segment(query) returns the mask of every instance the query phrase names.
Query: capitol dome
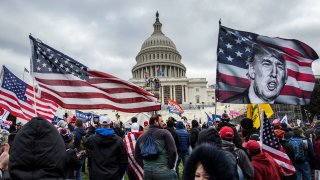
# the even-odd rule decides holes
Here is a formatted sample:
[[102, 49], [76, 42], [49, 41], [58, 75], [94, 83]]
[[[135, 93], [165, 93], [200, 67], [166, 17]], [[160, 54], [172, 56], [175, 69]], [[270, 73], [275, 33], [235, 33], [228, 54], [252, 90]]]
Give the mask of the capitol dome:
[[161, 30], [162, 25], [159, 20], [159, 14], [157, 11], [156, 16], [156, 20], [153, 26], [155, 31], [142, 43], [141, 49], [136, 57], [137, 64], [132, 68], [133, 79], [143, 79], [152, 77], [179, 78], [185, 78], [186, 72], [186, 68], [181, 62], [181, 56], [172, 40], [166, 36]]

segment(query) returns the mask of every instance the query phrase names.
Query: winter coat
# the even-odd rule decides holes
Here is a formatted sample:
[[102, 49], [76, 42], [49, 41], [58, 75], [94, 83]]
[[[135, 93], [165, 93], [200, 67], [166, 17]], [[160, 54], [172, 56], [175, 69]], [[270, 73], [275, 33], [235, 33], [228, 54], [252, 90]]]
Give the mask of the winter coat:
[[10, 150], [9, 167], [9, 172], [12, 179], [21, 179], [25, 180], [38, 179], [63, 178], [64, 176], [66, 153], [65, 145], [58, 131], [50, 122], [45, 119], [41, 117], [36, 117], [31, 119], [17, 134], [13, 143]]
[[71, 146], [66, 145], [66, 162], [65, 173], [65, 177], [68, 179], [74, 179], [75, 177], [75, 173], [73, 173], [81, 167], [80, 161], [77, 156], [77, 152], [73, 147], [75, 146], [69, 147]]
[[190, 131], [190, 144], [193, 150], [194, 147], [195, 149], [195, 145], [198, 139], [199, 133], [200, 131], [198, 127], [194, 127], [196, 128], [192, 128]]
[[317, 139], [314, 144], [314, 149], [315, 159], [314, 163], [315, 165], [315, 169], [320, 170], [320, 139]]
[[237, 162], [243, 173], [245, 178], [251, 179], [254, 175], [254, 171], [253, 167], [250, 162], [249, 158], [244, 150], [236, 148], [234, 144], [230, 142], [223, 140], [222, 141], [221, 149], [225, 150], [229, 152], [230, 152], [236, 156], [237, 160]]
[[76, 128], [75, 128], [73, 132], [75, 135], [74, 143], [75, 147], [75, 148], [79, 150], [80, 148], [80, 144], [85, 142], [81, 142], [82, 138], [82, 137], [86, 136], [86, 130], [82, 127], [78, 127]]
[[261, 153], [252, 157], [252, 165], [254, 168], [254, 180], [261, 180], [265, 179], [280, 180], [284, 173], [282, 168], [278, 165], [272, 157], [266, 153], [261, 152]]
[[85, 145], [91, 152], [92, 159], [90, 171], [90, 179], [95, 180], [106, 180], [104, 179], [120, 180], [123, 176], [125, 172], [126, 167], [128, 163], [126, 154], [124, 144], [121, 138], [115, 134], [114, 129], [104, 128], [96, 128], [96, 134], [91, 136], [86, 140]]
[[[173, 169], [175, 165], [177, 156], [177, 151], [174, 140], [170, 132], [164, 129], [160, 129], [159, 127], [152, 125], [150, 125], [148, 130], [147, 132], [142, 134], [137, 140], [135, 148], [135, 152], [134, 156], [136, 161], [138, 162], [140, 166], [148, 167], [161, 168]], [[143, 159], [140, 153], [141, 153], [141, 149], [145, 139], [147, 137], [148, 133], [152, 133], [152, 136], [159, 150], [159, 156], [157, 159], [153, 160], [147, 160]]]
[[170, 132], [174, 139], [176, 147], [178, 147], [179, 142], [179, 138], [178, 137], [175, 129], [173, 128], [175, 127], [167, 127], [166, 129]]
[[179, 141], [179, 144], [178, 142], [177, 147], [178, 153], [184, 153], [189, 151], [189, 134], [185, 129], [179, 128], [177, 126], [176, 133], [178, 137]]
[[295, 158], [294, 149], [292, 145], [290, 144], [285, 140], [279, 140], [280, 143], [283, 148], [290, 159], [292, 163], [295, 163]]

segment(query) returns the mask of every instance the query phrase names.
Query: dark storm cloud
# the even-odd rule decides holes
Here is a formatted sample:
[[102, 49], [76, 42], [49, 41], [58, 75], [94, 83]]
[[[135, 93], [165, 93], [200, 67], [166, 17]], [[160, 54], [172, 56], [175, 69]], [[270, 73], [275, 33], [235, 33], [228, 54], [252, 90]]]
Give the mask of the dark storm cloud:
[[[46, 0], [40, 1], [31, 0], [27, 1], [0, 1], [0, 21], [1, 25], [0, 44], [0, 62], [20, 76], [24, 66], [29, 67], [30, 51], [30, 45], [27, 37], [30, 32], [42, 41], [87, 65], [91, 68], [107, 72], [126, 80], [131, 78], [131, 69], [135, 64], [135, 58], [139, 51], [143, 42], [152, 34], [156, 10], [160, 12], [160, 20], [163, 25], [162, 30], [175, 44], [182, 57], [182, 62], [187, 66], [187, 77], [207, 78], [210, 84], [215, 82], [216, 52], [218, 32], [218, 20], [222, 18], [222, 24], [231, 28], [252, 32], [268, 36], [276, 36], [293, 39], [298, 39], [310, 45], [319, 53], [320, 45], [318, 39], [320, 23], [318, 10], [320, 3], [303, 0], [266, 1], [260, 0], [254, 1], [244, 0], [222, 1], [203, 0], [151, 1], [144, 0], [132, 1], [128, 0], [118, 1], [88, 0], [59, 2]], [[315, 73], [320, 74], [320, 64], [318, 60], [312, 65]]]

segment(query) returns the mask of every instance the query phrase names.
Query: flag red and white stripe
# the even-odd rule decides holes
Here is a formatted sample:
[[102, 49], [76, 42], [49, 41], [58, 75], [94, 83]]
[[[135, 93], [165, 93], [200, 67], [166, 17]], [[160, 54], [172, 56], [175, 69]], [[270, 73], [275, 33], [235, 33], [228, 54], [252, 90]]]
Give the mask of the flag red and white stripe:
[[296, 171], [291, 161], [283, 148], [279, 142], [279, 140], [277, 139], [270, 122], [269, 121], [266, 117], [265, 113], [263, 110], [262, 114], [260, 130], [261, 132], [262, 148], [263, 152], [267, 153], [274, 158], [275, 161], [283, 168], [284, 172], [288, 175], [294, 174]]
[[88, 71], [89, 75], [89, 79], [88, 82], [72, 75], [66, 74], [34, 73], [35, 78], [41, 90], [41, 97], [52, 100], [58, 103], [61, 107], [69, 109], [113, 109], [124, 112], [142, 112], [155, 111], [160, 109], [160, 105], [157, 99], [154, 95], [143, 89], [129, 82], [124, 81], [109, 74], [96, 71]]
[[136, 139], [134, 135], [130, 131], [125, 137], [124, 139], [123, 139], [127, 154], [128, 158], [128, 167], [130, 168], [131, 172], [133, 172], [135, 176], [138, 180], [143, 180], [144, 174], [144, 172], [142, 168], [136, 161], [134, 157], [134, 152], [136, 143]]
[[50, 121], [52, 120], [59, 106], [58, 104], [50, 100], [42, 98], [34, 98], [34, 89], [31, 85], [27, 85], [27, 87], [25, 95], [27, 98], [26, 102], [22, 100], [18, 98], [17, 98], [16, 94], [0, 86], [0, 107], [7, 110], [8, 111], [13, 115], [20, 118], [24, 119], [28, 121], [32, 118], [38, 116], [40, 116]]

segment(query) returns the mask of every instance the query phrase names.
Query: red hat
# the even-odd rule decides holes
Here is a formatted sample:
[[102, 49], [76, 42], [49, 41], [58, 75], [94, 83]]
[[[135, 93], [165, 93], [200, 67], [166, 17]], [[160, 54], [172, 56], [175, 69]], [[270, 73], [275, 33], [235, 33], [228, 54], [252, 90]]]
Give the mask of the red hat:
[[284, 137], [285, 131], [278, 129], [274, 130], [275, 133], [278, 138], [280, 139]]
[[251, 152], [255, 151], [259, 149], [260, 149], [260, 144], [255, 140], [249, 140], [248, 142], [244, 142], [242, 145], [243, 147]]
[[227, 140], [232, 140], [234, 137], [234, 132], [232, 128], [227, 126], [223, 126], [225, 127], [222, 127], [220, 131], [219, 130], [221, 138]]
[[70, 119], [69, 123], [75, 123], [76, 121], [76, 117], [74, 116]]
[[144, 121], [144, 126], [148, 126], [149, 122], [148, 124], [148, 121]]

